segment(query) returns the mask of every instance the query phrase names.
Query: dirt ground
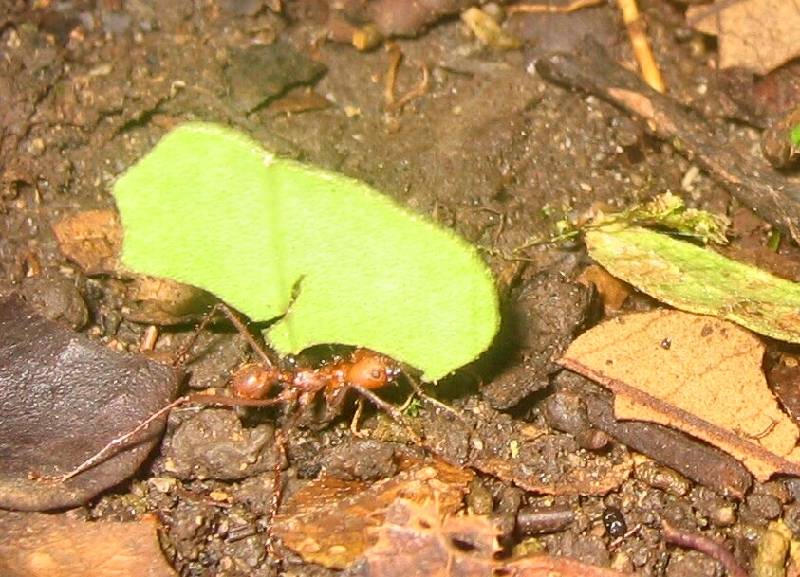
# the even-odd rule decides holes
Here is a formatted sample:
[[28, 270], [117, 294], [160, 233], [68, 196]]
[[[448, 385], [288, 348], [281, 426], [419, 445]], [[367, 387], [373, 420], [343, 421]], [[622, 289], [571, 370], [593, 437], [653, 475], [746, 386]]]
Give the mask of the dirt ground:
[[[728, 193], [703, 171], [688, 179], [696, 165], [669, 143], [652, 137], [644, 123], [601, 99], [548, 82], [535, 71], [535, 62], [554, 50], [575, 51], [588, 33], [622, 63], [633, 64], [626, 33], [615, 7], [604, 5], [567, 14], [517, 14], [508, 26], [524, 42], [520, 49], [501, 51], [480, 46], [457, 16], [444, 18], [412, 38], [397, 38], [366, 53], [330, 40], [329, 3], [319, 0], [290, 1], [280, 14], [263, 0], [0, 2], [0, 166], [0, 280], [3, 293], [20, 290], [47, 312], [116, 350], [136, 351], [148, 323], [137, 322], [123, 282], [105, 275], [88, 275], [60, 253], [51, 225], [82, 210], [114, 208], [110, 185], [170, 128], [191, 118], [219, 122], [245, 131], [275, 152], [362, 179], [417, 212], [453, 228], [482, 250], [497, 277], [503, 301], [504, 325], [495, 347], [474, 365], [428, 391], [467, 417], [459, 423], [438, 406], [422, 402], [414, 419], [435, 452], [416, 447], [385, 415], [366, 409], [358, 438], [350, 430], [352, 407], [332, 419], [307, 414], [289, 433], [283, 502], [321, 474], [368, 482], [395, 476], [401, 459], [435, 455], [476, 471], [465, 499], [471, 511], [495, 518], [506, 555], [519, 545], [645, 576], [695, 577], [723, 575], [722, 565], [701, 553], [665, 545], [660, 520], [724, 541], [742, 565], [749, 568], [767, 523], [779, 518], [800, 538], [800, 485], [795, 478], [759, 483], [745, 479], [739, 496], [720, 485], [703, 486], [663, 463], [639, 456], [621, 434], [586, 421], [586, 408], [608, 406], [608, 396], [597, 387], [553, 365], [567, 343], [602, 316], [596, 293], [575, 280], [589, 262], [581, 243], [531, 246], [520, 259], [503, 258], [532, 237], [549, 235], [555, 222], [595, 207], [620, 208], [668, 190], [682, 195], [690, 205], [733, 215], [739, 209]], [[267, 559], [265, 527], [273, 485], [274, 423], [280, 411], [209, 408], [174, 411], [161, 447], [134, 478], [86, 504], [76, 514], [87, 519], [131, 520], [153, 512], [161, 522], [160, 543], [165, 554], [181, 576], [332, 575], [342, 572], [308, 562], [285, 548], [281, 564]], [[685, 27], [680, 2], [641, 1], [653, 46], [672, 96], [710, 119], [731, 146], [752, 150], [760, 130], [742, 119], [724, 120], [731, 108], [731, 87], [710, 65], [716, 51], [712, 42]], [[222, 323], [201, 335], [186, 387], [220, 387], [249, 353], [240, 336]], [[562, 525], [546, 530], [528, 525], [536, 507], [562, 507], [574, 512]], [[192, 332], [192, 322], [162, 327], [157, 350], [167, 356]], [[403, 54], [393, 92], [395, 100], [412, 93], [402, 107], [387, 102], [386, 77], [396, 50]], [[489, 475], [512, 441], [526, 467]], [[592, 477], [614, 485], [587, 496], [574, 486]], [[644, 310], [658, 305], [644, 296], [633, 296], [625, 310]], [[612, 484], [615, 470], [631, 461], [633, 473]], [[401, 405], [407, 390], [385, 392], [385, 399]]]

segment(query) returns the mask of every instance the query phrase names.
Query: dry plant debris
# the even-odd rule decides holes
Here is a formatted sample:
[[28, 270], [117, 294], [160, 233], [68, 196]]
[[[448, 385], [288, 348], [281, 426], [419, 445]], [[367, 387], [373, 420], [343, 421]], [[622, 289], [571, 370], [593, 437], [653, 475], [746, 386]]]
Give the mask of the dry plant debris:
[[724, 545], [702, 534], [682, 531], [674, 527], [665, 520], [662, 520], [662, 535], [666, 543], [699, 551], [709, 556], [721, 564], [725, 568], [726, 572], [729, 577], [747, 577], [746, 571], [739, 565], [734, 556]]
[[573, 559], [553, 557], [542, 555], [535, 555], [518, 559], [506, 565], [502, 574], [511, 577], [621, 577], [630, 576], [630, 573], [624, 573], [611, 569], [588, 565]]
[[342, 569], [356, 561], [377, 538], [369, 531], [380, 525], [384, 517], [384, 510], [399, 497], [418, 503], [435, 500], [443, 514], [450, 514], [460, 509], [462, 500], [473, 477], [472, 472], [437, 461], [432, 463], [404, 463], [405, 470], [394, 477], [369, 484], [362, 481], [350, 481], [328, 476], [312, 481], [288, 499], [275, 519], [274, 534], [281, 539], [284, 545], [299, 554], [304, 560], [331, 568]]
[[643, 227], [610, 225], [587, 231], [585, 235], [586, 247], [590, 256], [605, 267], [613, 275], [631, 284], [652, 297], [688, 312], [711, 315], [733, 321], [755, 332], [789, 342], [800, 342], [800, 284], [777, 277], [759, 268], [724, 257], [718, 253]]
[[157, 534], [157, 521], [151, 516], [136, 522], [87, 522], [60, 515], [0, 513], [0, 521], [3, 527], [3, 537], [0, 541], [0, 573], [5, 577], [126, 577], [134, 575], [141, 577], [173, 577], [177, 575], [166, 561], [160, 549]]
[[559, 362], [564, 366], [600, 383], [615, 392], [615, 413], [617, 418], [646, 421], [673, 426], [715, 445], [741, 460], [759, 480], [764, 481], [777, 472], [800, 475], [800, 456], [796, 448], [798, 429], [794, 422], [780, 410], [761, 370], [764, 347], [755, 336], [731, 323], [714, 318], [662, 310], [622, 317], [603, 323], [576, 339]]
[[482, 45], [501, 50], [507, 50], [519, 48], [522, 44], [517, 38], [505, 31], [495, 19], [486, 12], [478, 8], [472, 8], [468, 9], [461, 14], [461, 19], [468, 27]]
[[641, 17], [636, 0], [618, 0], [617, 4], [621, 10], [623, 21], [627, 29], [636, 60], [639, 65], [642, 77], [649, 86], [662, 94], [665, 90], [665, 84], [651, 49], [647, 35], [644, 21]]
[[488, 517], [475, 515], [457, 516], [443, 514], [435, 501], [419, 502], [398, 497], [385, 511], [383, 523], [371, 532], [377, 536], [377, 542], [363, 553], [365, 562], [355, 575], [390, 577], [492, 577], [495, 564], [493, 556], [499, 548], [497, 541], [498, 532]]
[[79, 265], [86, 275], [104, 274], [115, 271], [118, 266], [118, 259], [122, 241], [122, 229], [116, 212], [112, 210], [87, 210], [67, 217], [54, 224], [53, 228], [60, 250], [65, 257]]
[[716, 0], [713, 4], [689, 7], [686, 16], [688, 24], [703, 33], [717, 36], [719, 44], [719, 68], [743, 67], [763, 75], [800, 55], [800, 4], [795, 0]]
[[778, 577], [786, 574], [785, 567], [790, 548], [797, 549], [798, 542], [792, 542], [792, 532], [782, 519], [770, 523], [762, 535], [758, 545], [756, 556], [753, 562], [753, 576], [758, 577]]
[[605, 269], [597, 265], [590, 265], [580, 274], [576, 280], [584, 285], [593, 284], [597, 290], [602, 300], [606, 314], [612, 313], [620, 310], [627, 299], [634, 290], [630, 285], [608, 273]]
[[54, 483], [31, 477], [37, 475], [57, 475], [71, 469], [112, 439], [130, 430], [174, 397], [177, 387], [176, 373], [169, 367], [146, 359], [142, 356], [117, 353], [34, 313], [20, 297], [14, 295], [0, 302], [0, 468], [0, 507], [32, 511], [77, 506], [131, 476], [145, 459], [158, 440], [164, 420], [159, 420], [104, 462], [65, 483]]
[[507, 12], [511, 14], [516, 13], [568, 13], [586, 8], [593, 7], [603, 4], [606, 0], [575, 0], [565, 5], [559, 6], [548, 3], [513, 4], [507, 7]]
[[744, 206], [748, 207], [794, 239], [800, 242], [800, 188], [783, 175], [773, 170], [763, 160], [720, 139], [715, 129], [709, 122], [687, 111], [685, 107], [673, 99], [650, 90], [640, 78], [611, 59], [602, 45], [587, 36], [577, 54], [553, 54], [537, 61], [536, 70], [543, 77], [551, 81], [589, 92], [646, 121], [657, 137], [671, 143], [705, 170], [718, 182], [730, 191]]

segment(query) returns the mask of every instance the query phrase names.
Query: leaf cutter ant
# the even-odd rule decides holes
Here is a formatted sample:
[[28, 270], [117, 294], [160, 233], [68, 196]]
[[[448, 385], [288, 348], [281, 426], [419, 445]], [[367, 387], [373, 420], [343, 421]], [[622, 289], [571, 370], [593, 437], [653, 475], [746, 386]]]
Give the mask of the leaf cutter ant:
[[[111, 440], [98, 451], [71, 470], [61, 475], [42, 478], [54, 482], [64, 482], [92, 468], [111, 456], [120, 448], [130, 442], [173, 409], [187, 404], [256, 407], [283, 405], [288, 416], [297, 415], [298, 410], [308, 406], [321, 396], [328, 406], [340, 406], [349, 390], [355, 391], [404, 427], [413, 441], [422, 443], [421, 439], [405, 420], [399, 408], [377, 396], [373, 391], [395, 382], [400, 374], [405, 374], [414, 391], [411, 398], [418, 394], [449, 411], [453, 409], [426, 395], [419, 384], [393, 360], [385, 355], [361, 348], [353, 350], [349, 355], [336, 358], [318, 368], [303, 368], [281, 369], [233, 310], [223, 303], [217, 303], [203, 318], [191, 336], [175, 356], [174, 365], [178, 370], [182, 370], [199, 335], [219, 312], [223, 313], [259, 358], [259, 362], [248, 362], [235, 371], [228, 384], [233, 396], [204, 393], [192, 393], [181, 396], [152, 414], [133, 429]], [[282, 427], [276, 428], [275, 442], [278, 452], [274, 468], [274, 483], [266, 529], [267, 540], [272, 550], [271, 520], [276, 516], [281, 498], [281, 480], [282, 464], [286, 461], [287, 419]], [[353, 420], [358, 418], [360, 406]]]

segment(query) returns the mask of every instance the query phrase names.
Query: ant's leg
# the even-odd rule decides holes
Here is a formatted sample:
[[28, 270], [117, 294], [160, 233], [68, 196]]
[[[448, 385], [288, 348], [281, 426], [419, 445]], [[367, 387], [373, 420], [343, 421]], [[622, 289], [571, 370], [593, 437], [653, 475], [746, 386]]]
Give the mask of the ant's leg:
[[113, 454], [114, 450], [128, 442], [141, 432], [145, 430], [154, 422], [166, 414], [172, 409], [191, 401], [191, 396], [183, 396], [166, 405], [152, 414], [133, 429], [126, 433], [115, 438], [110, 441], [96, 453], [85, 460], [69, 472], [59, 476], [47, 477], [40, 477], [44, 480], [56, 482], [64, 482], [95, 466]]
[[446, 412], [452, 415], [463, 423], [467, 423], [467, 421], [463, 415], [458, 411], [427, 394], [423, 389], [420, 383], [410, 375], [406, 373], [404, 373], [407, 380], [418, 397]]
[[261, 359], [267, 367], [274, 367], [275, 363], [263, 345], [256, 340], [246, 326], [234, 311], [227, 305], [223, 303], [218, 303], [215, 308], [218, 308], [234, 326], [246, 341], [251, 348]]
[[218, 302], [207, 312], [203, 316], [201, 320], [197, 325], [189, 338], [181, 347], [175, 357], [173, 364], [176, 368], [182, 370], [188, 360], [188, 356], [195, 344], [199, 336], [205, 329], [217, 313], [224, 306], [222, 302]]
[[412, 391], [407, 398], [403, 403], [398, 409], [403, 414], [412, 404], [417, 396], [417, 393], [414, 391]]
[[273, 533], [273, 523], [277, 516], [282, 497], [282, 464], [287, 461], [287, 434], [284, 426], [276, 428], [274, 440], [277, 452], [273, 469], [273, 487], [270, 502], [269, 516], [266, 522], [266, 526], [267, 548], [270, 555], [278, 560], [281, 556], [276, 549], [275, 542], [275, 537]]
[[395, 406], [383, 400], [370, 390], [356, 385], [350, 385], [351, 388], [371, 402], [375, 406], [386, 413], [396, 422], [405, 428], [412, 440], [417, 443], [422, 444], [421, 438], [413, 429]]
[[285, 402], [281, 398], [257, 400], [206, 394], [189, 394], [181, 397], [157, 410], [133, 429], [111, 440], [97, 452], [63, 475], [50, 477], [40, 477], [44, 480], [56, 482], [64, 482], [95, 466], [114, 454], [115, 450], [129, 442], [139, 434], [147, 429], [150, 425], [173, 409], [188, 403], [194, 403], [202, 405], [241, 406], [254, 406], [261, 407], [279, 404]]
[[358, 423], [362, 414], [363, 410], [363, 400], [365, 399], [359, 397], [357, 400], [356, 409], [350, 424], [350, 429], [352, 434], [358, 438], [362, 438], [363, 436], [358, 427]]

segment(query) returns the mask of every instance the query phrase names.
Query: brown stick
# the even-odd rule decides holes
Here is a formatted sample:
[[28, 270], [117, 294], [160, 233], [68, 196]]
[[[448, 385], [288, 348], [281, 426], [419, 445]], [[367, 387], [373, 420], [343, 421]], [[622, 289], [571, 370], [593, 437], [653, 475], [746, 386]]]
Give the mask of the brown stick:
[[677, 102], [651, 89], [636, 75], [612, 61], [596, 41], [587, 39], [577, 55], [556, 54], [537, 61], [536, 69], [544, 77], [554, 82], [577, 88], [596, 95], [629, 112], [646, 120], [659, 138], [676, 143], [677, 148], [704, 168], [742, 203], [800, 243], [800, 186], [792, 183], [775, 171], [765, 162], [739, 151], [716, 135], [712, 125], [689, 112]]
[[695, 549], [704, 553], [723, 565], [729, 577], [748, 577], [747, 573], [736, 561], [732, 553], [721, 544], [703, 535], [692, 533], [683, 532], [673, 527], [666, 521], [662, 520], [662, 533], [665, 541], [685, 548]]
[[548, 4], [516, 4], [508, 6], [505, 10], [509, 13], [567, 13], [590, 7], [599, 6], [597, 5], [605, 4], [605, 0], [575, 0], [564, 6], [556, 6]]
[[636, 0], [618, 0], [617, 4], [621, 12], [633, 49], [635, 57], [639, 65], [642, 77], [649, 86], [660, 93], [665, 92], [665, 85], [648, 40], [645, 24], [641, 17]]

